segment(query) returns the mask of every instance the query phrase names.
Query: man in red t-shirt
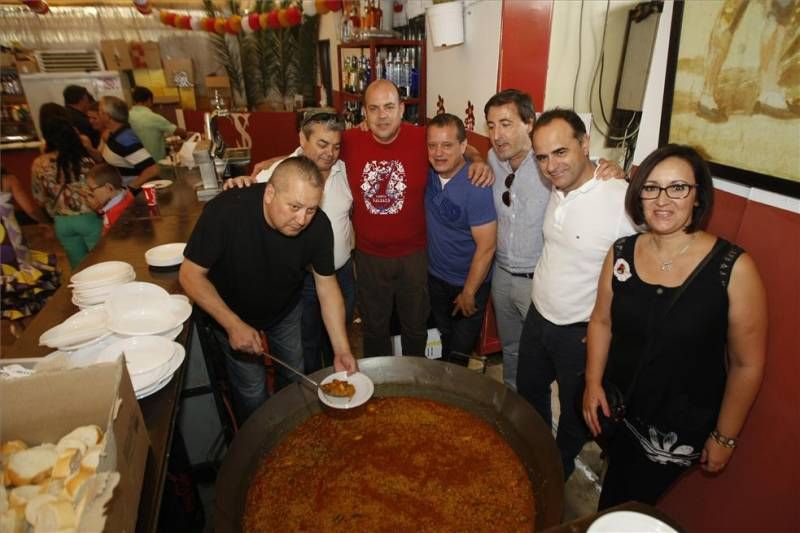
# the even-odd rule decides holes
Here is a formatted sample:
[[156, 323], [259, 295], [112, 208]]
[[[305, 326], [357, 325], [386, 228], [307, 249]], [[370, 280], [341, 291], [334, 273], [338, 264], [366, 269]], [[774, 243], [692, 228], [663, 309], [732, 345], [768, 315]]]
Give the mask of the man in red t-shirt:
[[[390, 322], [393, 304], [396, 303], [400, 324], [403, 354], [424, 356], [427, 339], [427, 321], [430, 310], [427, 281], [426, 235], [424, 197], [428, 168], [425, 128], [402, 122], [404, 107], [396, 86], [387, 80], [377, 80], [369, 85], [364, 95], [364, 107], [368, 132], [356, 127], [344, 132], [341, 156], [346, 165], [349, 184], [353, 197], [353, 222], [356, 239], [355, 255], [358, 291], [358, 303], [364, 325], [363, 342], [365, 356], [391, 355]], [[488, 166], [478, 159], [477, 151], [470, 149], [467, 156], [473, 161], [469, 177], [488, 177]]]

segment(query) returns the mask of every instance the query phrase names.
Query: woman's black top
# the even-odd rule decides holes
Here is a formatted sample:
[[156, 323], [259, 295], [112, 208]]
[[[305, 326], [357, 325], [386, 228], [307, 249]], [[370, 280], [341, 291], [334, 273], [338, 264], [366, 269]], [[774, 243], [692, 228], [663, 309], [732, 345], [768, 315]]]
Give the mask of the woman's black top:
[[[728, 301], [727, 286], [733, 264], [744, 250], [724, 240], [708, 254], [714, 254], [670, 308], [665, 309], [678, 288], [649, 284], [638, 278], [634, 259], [634, 250], [639, 234], [617, 240], [614, 246], [613, 299], [611, 308], [612, 324], [612, 338], [605, 376], [624, 392], [628, 390], [641, 358], [646, 357], [628, 404], [627, 414], [628, 428], [640, 442], [651, 459], [661, 463], [674, 462], [682, 464], [696, 459], [710, 431], [714, 429], [719, 412], [726, 382], [728, 317]], [[653, 336], [650, 353], [646, 354], [649, 334]]]

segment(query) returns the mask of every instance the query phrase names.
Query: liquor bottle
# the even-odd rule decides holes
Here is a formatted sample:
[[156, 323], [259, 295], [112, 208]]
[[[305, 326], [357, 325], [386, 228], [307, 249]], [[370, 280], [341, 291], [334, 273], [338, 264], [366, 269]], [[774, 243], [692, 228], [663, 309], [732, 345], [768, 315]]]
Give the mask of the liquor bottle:
[[378, 49], [376, 56], [376, 70], [375, 74], [377, 79], [385, 79], [385, 69], [384, 65], [385, 57], [385, 49]]
[[417, 49], [412, 47], [411, 52], [411, 62], [410, 85], [410, 97], [419, 97], [419, 71], [417, 63]]

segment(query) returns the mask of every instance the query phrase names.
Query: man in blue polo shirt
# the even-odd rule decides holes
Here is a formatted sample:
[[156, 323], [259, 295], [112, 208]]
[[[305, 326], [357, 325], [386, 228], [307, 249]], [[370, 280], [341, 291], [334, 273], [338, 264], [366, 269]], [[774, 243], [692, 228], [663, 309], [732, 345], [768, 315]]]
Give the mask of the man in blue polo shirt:
[[468, 177], [469, 165], [463, 156], [467, 146], [466, 133], [463, 123], [458, 117], [446, 113], [435, 116], [427, 125], [427, 146], [430, 169], [425, 196], [425, 204], [427, 228], [428, 282], [432, 315], [441, 334], [444, 360], [465, 365], [469, 361], [452, 353], [471, 354], [479, 335], [484, 311], [490, 292], [490, 274], [496, 243], [496, 215], [491, 188], [482, 188], [472, 184]]

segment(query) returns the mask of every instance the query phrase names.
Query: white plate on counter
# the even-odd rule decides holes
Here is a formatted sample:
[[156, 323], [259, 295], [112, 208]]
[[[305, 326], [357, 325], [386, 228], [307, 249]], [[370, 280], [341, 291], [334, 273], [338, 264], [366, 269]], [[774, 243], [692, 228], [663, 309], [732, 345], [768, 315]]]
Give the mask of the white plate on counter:
[[653, 533], [677, 533], [677, 531], [664, 522], [656, 518], [646, 514], [630, 511], [616, 511], [602, 515], [589, 525], [586, 533], [640, 533], [644, 532]]
[[143, 399], [157, 392], [166, 386], [171, 380], [176, 371], [179, 369], [185, 358], [186, 353], [184, 347], [178, 343], [174, 343], [176, 347], [176, 352], [170, 361], [169, 368], [165, 377], [162, 378], [153, 385], [149, 387], [138, 390], [135, 392], [137, 399]]
[[184, 258], [183, 253], [187, 243], [170, 243], [157, 246], [146, 251], [145, 256], [146, 263], [151, 266], [158, 267], [166, 267], [175, 266], [181, 264]]

